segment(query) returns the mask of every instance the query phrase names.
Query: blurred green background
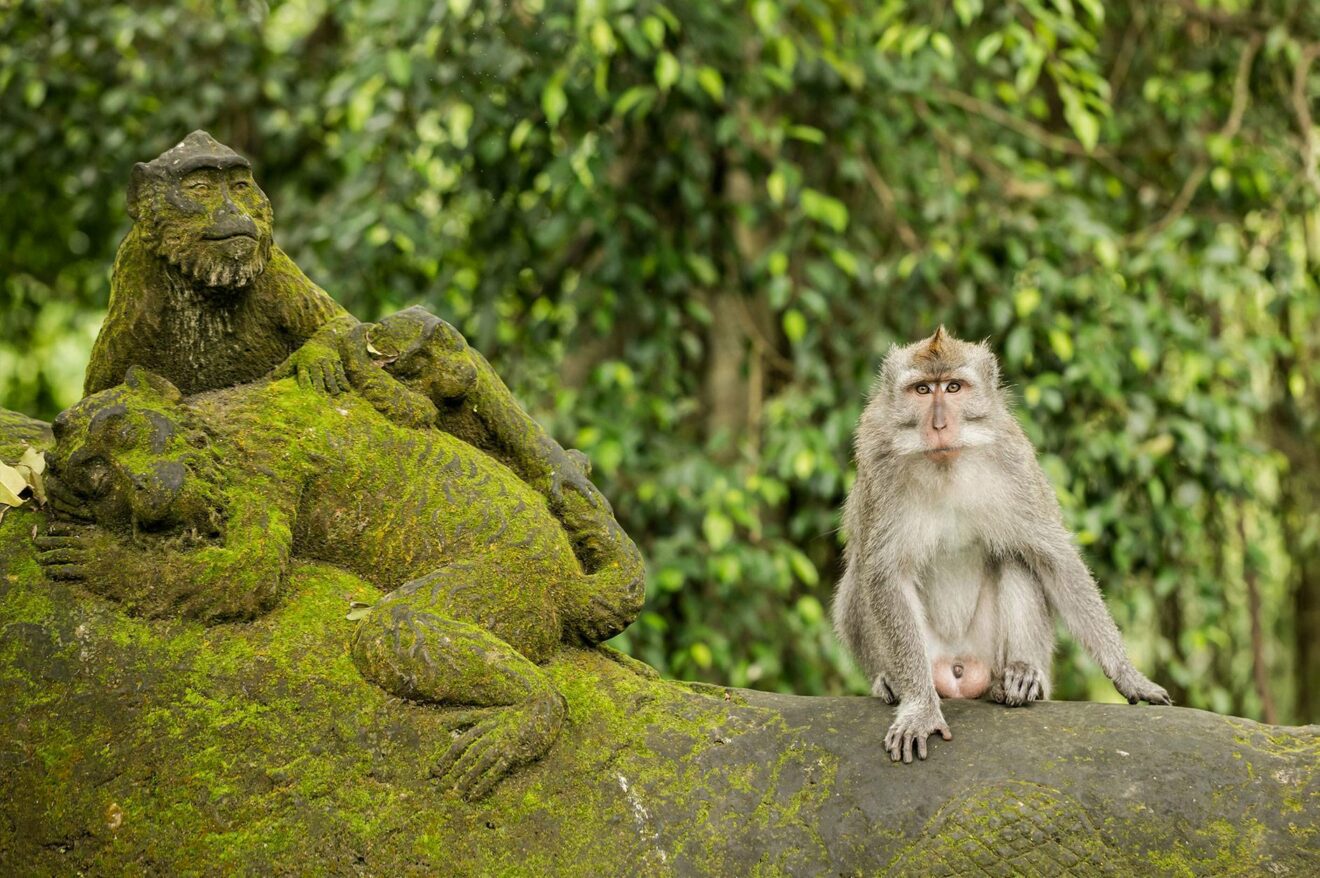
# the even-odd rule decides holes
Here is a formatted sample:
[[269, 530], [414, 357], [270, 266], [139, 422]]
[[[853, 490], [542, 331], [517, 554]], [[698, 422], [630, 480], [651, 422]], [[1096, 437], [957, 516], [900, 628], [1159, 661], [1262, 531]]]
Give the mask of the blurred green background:
[[[851, 481], [850, 437], [872, 375], [889, 344], [925, 336], [940, 321], [965, 338], [991, 337], [1027, 428], [1137, 661], [1182, 704], [1284, 722], [1320, 721], [1320, 364], [1320, 132], [1312, 118], [1320, 75], [1320, 5], [1300, 0], [931, 0], [927, 2], [840, 0], [441, 0], [106, 2], [0, 0], [0, 405], [48, 418], [78, 398], [86, 358], [106, 305], [110, 260], [127, 226], [123, 197], [129, 171], [201, 126], [249, 156], [277, 211], [276, 237], [306, 272], [365, 320], [420, 302], [459, 326], [560, 440], [589, 452], [600, 483], [650, 560], [648, 608], [618, 644], [673, 676], [805, 693], [864, 692], [829, 630], [826, 607], [839, 564], [838, 510]], [[1096, 668], [1065, 639], [1057, 665], [1057, 697], [1118, 698]]]

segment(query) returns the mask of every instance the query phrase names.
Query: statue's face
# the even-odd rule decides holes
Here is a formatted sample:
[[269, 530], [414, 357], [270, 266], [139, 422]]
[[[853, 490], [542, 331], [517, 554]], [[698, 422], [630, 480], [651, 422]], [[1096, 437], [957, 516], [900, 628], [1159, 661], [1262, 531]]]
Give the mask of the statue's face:
[[156, 387], [123, 385], [90, 396], [61, 414], [54, 423], [56, 447], [47, 454], [50, 476], [59, 491], [77, 501], [97, 524], [123, 532], [193, 530], [209, 532], [215, 528], [208, 486], [195, 473], [204, 459], [197, 433], [187, 428], [176, 390], [169, 396], [162, 395]]
[[248, 167], [199, 167], [176, 178], [168, 177], [153, 184], [160, 189], [149, 214], [141, 218], [148, 226], [148, 239], [157, 253], [197, 287], [218, 290], [235, 290], [244, 288], [263, 272], [272, 246], [273, 215], [269, 200], [255, 182]]

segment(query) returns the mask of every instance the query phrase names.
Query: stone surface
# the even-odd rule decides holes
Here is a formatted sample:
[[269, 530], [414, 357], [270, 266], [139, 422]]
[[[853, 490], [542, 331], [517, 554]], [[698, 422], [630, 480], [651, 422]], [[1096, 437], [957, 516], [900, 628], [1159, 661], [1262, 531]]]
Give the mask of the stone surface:
[[884, 759], [879, 744], [893, 712], [875, 699], [795, 697], [681, 684], [649, 678], [605, 649], [559, 646], [542, 671], [567, 700], [564, 728], [544, 758], [514, 774], [475, 804], [443, 790], [429, 771], [453, 740], [445, 709], [393, 697], [360, 675], [349, 649], [355, 625], [344, 617], [351, 600], [375, 601], [377, 591], [364, 579], [323, 564], [296, 562], [280, 602], [254, 621], [213, 625], [129, 617], [119, 603], [43, 577], [31, 539], [45, 516], [20, 508], [0, 522], [0, 785], [0, 874], [655, 875], [1313, 875], [1320, 869], [1320, 729], [1271, 727], [1188, 709], [1047, 702], [1015, 710], [975, 701], [946, 704], [954, 741], [935, 741], [928, 762], [904, 766]]

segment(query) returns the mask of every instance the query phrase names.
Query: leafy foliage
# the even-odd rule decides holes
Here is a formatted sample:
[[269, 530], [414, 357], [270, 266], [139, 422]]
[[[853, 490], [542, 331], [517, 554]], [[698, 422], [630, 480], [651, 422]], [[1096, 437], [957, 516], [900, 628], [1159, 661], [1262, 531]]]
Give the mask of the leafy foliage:
[[[966, 337], [991, 337], [1020, 401], [1020, 413], [1137, 658], [1185, 704], [1278, 719], [1320, 719], [1320, 701], [1301, 684], [1320, 679], [1320, 459], [1318, 132], [1312, 119], [1320, 9], [1279, 0], [865, 2], [854, 0], [396, 0], [134, 3], [0, 2], [0, 223], [0, 400], [46, 418], [78, 397], [82, 365], [103, 309], [128, 170], [199, 126], [251, 156], [277, 211], [277, 238], [307, 272], [364, 319], [422, 302], [462, 328], [541, 420], [592, 456], [598, 479], [651, 561], [649, 609], [620, 645], [675, 676], [805, 692], [861, 691], [830, 633], [825, 607], [839, 564], [838, 509], [852, 476], [848, 442], [873, 371], [888, 344], [923, 336], [939, 321]], [[1071, 646], [1059, 665], [1058, 696], [1114, 696]]]

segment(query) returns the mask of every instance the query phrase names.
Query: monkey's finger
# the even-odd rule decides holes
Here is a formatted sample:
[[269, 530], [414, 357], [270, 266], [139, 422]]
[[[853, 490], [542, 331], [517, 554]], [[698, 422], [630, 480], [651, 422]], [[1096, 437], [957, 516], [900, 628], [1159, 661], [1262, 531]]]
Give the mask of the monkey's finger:
[[81, 548], [52, 548], [39, 552], [37, 556], [38, 563], [45, 565], [70, 564], [80, 564], [86, 560], [86, 551]]
[[443, 778], [449, 771], [462, 754], [484, 733], [488, 723], [478, 723], [455, 740], [444, 754], [431, 769], [430, 773], [432, 777]]
[[34, 545], [40, 550], [74, 549], [83, 548], [83, 542], [79, 537], [71, 536], [38, 535], [33, 541]]
[[902, 761], [906, 764], [910, 764], [913, 760], [913, 736], [912, 732], [904, 731], [902, 741]]
[[941, 735], [944, 740], [952, 740], [952, 734], [947, 724], [940, 724], [936, 729]]
[[499, 759], [486, 774], [482, 780], [469, 794], [467, 798], [471, 801], [475, 801], [484, 798], [508, 772], [513, 763], [512, 758], [506, 755], [501, 755]]
[[917, 748], [917, 754], [920, 759], [923, 760], [927, 759], [928, 754], [927, 743], [927, 734], [921, 734], [916, 738]]

